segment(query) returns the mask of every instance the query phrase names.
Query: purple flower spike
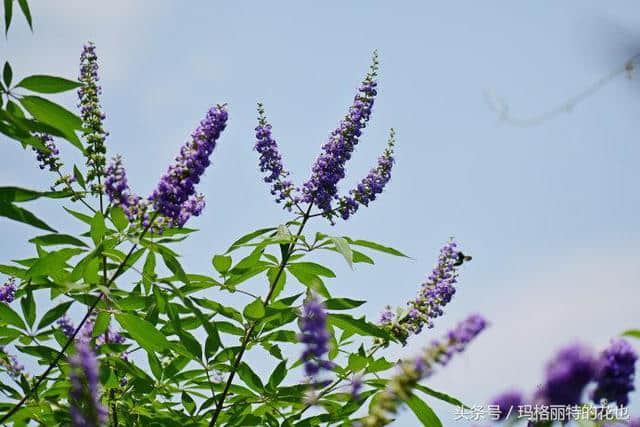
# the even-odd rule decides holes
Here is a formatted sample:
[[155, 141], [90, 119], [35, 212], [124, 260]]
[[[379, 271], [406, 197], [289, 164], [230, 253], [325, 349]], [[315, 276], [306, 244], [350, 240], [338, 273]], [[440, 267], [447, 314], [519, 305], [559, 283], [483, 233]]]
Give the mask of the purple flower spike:
[[63, 316], [59, 318], [56, 322], [56, 323], [60, 329], [67, 337], [71, 337], [73, 334], [75, 330], [75, 326], [73, 324], [72, 320], [67, 315], [63, 315]]
[[71, 385], [69, 400], [71, 405], [70, 412], [72, 424], [75, 427], [102, 426], [106, 425], [108, 414], [106, 408], [102, 405], [100, 397], [100, 390], [98, 372], [98, 364], [95, 355], [89, 346], [88, 342], [82, 341], [76, 342], [76, 354], [70, 360], [72, 371], [70, 379]]
[[579, 344], [574, 344], [562, 349], [553, 360], [548, 363], [546, 367], [546, 380], [542, 387], [535, 393], [534, 400], [541, 404], [554, 405], [572, 405], [579, 404], [585, 387], [594, 378], [595, 370], [595, 362], [591, 349]]
[[[166, 217], [170, 225], [180, 226], [184, 205], [195, 193], [195, 185], [199, 183], [201, 177], [205, 170], [210, 164], [210, 156], [222, 131], [225, 129], [228, 116], [225, 106], [216, 106], [210, 110], [192, 135], [192, 139], [185, 144], [176, 158], [175, 164], [171, 165], [166, 173], [162, 178], [150, 198], [156, 211]], [[191, 214], [200, 212], [195, 209]]]
[[[108, 133], [104, 130], [103, 122], [106, 117], [101, 110], [99, 98], [101, 94], [101, 88], [97, 83], [99, 79], [97, 57], [94, 44], [89, 42], [84, 47], [81, 57], [81, 63], [79, 81], [84, 84], [78, 91], [80, 114], [82, 121], [82, 129], [87, 145], [86, 149], [87, 165], [89, 169], [86, 182], [91, 183], [104, 176], [106, 147], [105, 142]], [[101, 186], [96, 183], [90, 187], [94, 193], [102, 192]]]
[[458, 324], [455, 328], [449, 331], [442, 341], [434, 341], [430, 347], [434, 349], [433, 353], [438, 355], [433, 357], [434, 361], [444, 366], [450, 361], [454, 354], [463, 352], [469, 343], [481, 332], [486, 328], [487, 322], [485, 318], [478, 314], [474, 314]]
[[498, 407], [500, 412], [499, 417], [500, 421], [517, 414], [513, 411], [517, 411], [519, 406], [523, 405], [524, 399], [523, 394], [519, 391], [515, 390], [511, 390], [503, 393], [497, 396], [493, 399], [492, 404]]
[[0, 302], [9, 303], [13, 302], [15, 297], [16, 285], [16, 279], [13, 277], [9, 277], [5, 283], [0, 287]]
[[37, 160], [39, 163], [39, 167], [42, 171], [47, 168], [53, 172], [59, 171], [62, 165], [59, 156], [59, 151], [54, 142], [52, 137], [46, 134], [36, 135], [36, 136], [48, 150], [48, 152], [40, 150], [34, 147], [33, 149], [37, 155]]
[[609, 347], [603, 351], [597, 363], [596, 376], [597, 387], [593, 392], [592, 398], [598, 404], [601, 399], [605, 399], [609, 402], [615, 402], [619, 405], [623, 406], [627, 406], [629, 402], [628, 394], [634, 390], [635, 363], [638, 358], [638, 354], [625, 339], [616, 339], [611, 342]]
[[115, 156], [106, 171], [105, 186], [105, 191], [113, 205], [122, 208], [130, 222], [137, 220], [141, 213], [141, 197], [131, 193], [128, 183], [125, 169], [123, 165], [121, 156]]
[[377, 95], [377, 83], [375, 79], [377, 75], [378, 65], [377, 53], [374, 52], [373, 62], [369, 72], [360, 86], [348, 113], [331, 134], [328, 141], [323, 145], [323, 151], [313, 163], [311, 177], [302, 185], [302, 202], [313, 203], [329, 217], [331, 217], [332, 201], [337, 198], [337, 184], [345, 175], [345, 164], [351, 158], [351, 154], [358, 143], [362, 131], [366, 126], [371, 114], [375, 96]]
[[323, 306], [316, 297], [312, 297], [304, 304], [302, 316], [300, 320], [300, 328], [301, 332], [298, 338], [300, 342], [304, 343], [306, 347], [302, 354], [302, 358], [306, 375], [310, 377], [314, 377], [323, 369], [332, 369], [332, 362], [322, 360], [323, 355], [330, 351], [328, 346], [330, 336], [327, 330], [326, 325], [327, 316]]
[[383, 154], [378, 160], [378, 164], [376, 168], [372, 169], [356, 188], [350, 191], [350, 196], [343, 197], [340, 201], [339, 211], [343, 219], [346, 220], [357, 211], [359, 205], [368, 206], [371, 201], [375, 200], [378, 194], [382, 193], [385, 186], [391, 178], [391, 171], [394, 163], [393, 152], [393, 148], [395, 144], [395, 131], [391, 129], [388, 145]]
[[397, 319], [388, 308], [383, 314], [381, 324], [389, 329], [391, 333], [403, 343], [406, 343], [407, 338], [412, 334], [419, 334], [425, 326], [429, 328], [433, 327], [433, 320], [444, 314], [443, 307], [451, 301], [456, 291], [455, 286], [458, 280], [458, 267], [471, 258], [466, 256], [458, 249], [458, 245], [455, 241], [451, 240], [441, 248], [437, 264], [423, 284], [419, 293], [415, 299], [408, 302], [409, 309], [405, 315]]
[[9, 353], [5, 350], [4, 346], [0, 346], [0, 364], [5, 370], [8, 375], [14, 379], [18, 380], [24, 372], [24, 365], [20, 364], [16, 356]]
[[[254, 148], [260, 155], [259, 163], [260, 171], [268, 173], [264, 178], [265, 182], [271, 184], [271, 194], [276, 196], [276, 202], [279, 203], [291, 198], [291, 194], [294, 188], [292, 183], [286, 179], [289, 174], [284, 168], [281, 156], [279, 152], [277, 143], [272, 136], [271, 126], [267, 121], [263, 105], [258, 102], [258, 125], [255, 129], [256, 135], [256, 141]], [[288, 200], [284, 206], [290, 210], [293, 204], [293, 200]]]

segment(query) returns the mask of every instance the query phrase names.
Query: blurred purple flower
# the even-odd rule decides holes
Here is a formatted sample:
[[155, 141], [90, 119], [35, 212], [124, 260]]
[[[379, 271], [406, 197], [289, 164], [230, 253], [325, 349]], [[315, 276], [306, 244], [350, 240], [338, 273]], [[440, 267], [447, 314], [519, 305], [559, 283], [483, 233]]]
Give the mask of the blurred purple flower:
[[321, 369], [330, 369], [334, 366], [331, 362], [321, 359], [329, 350], [328, 344], [330, 336], [327, 330], [326, 322], [327, 316], [323, 306], [315, 296], [307, 300], [303, 306], [303, 311], [299, 322], [301, 332], [298, 338], [300, 342], [304, 343], [306, 347], [302, 354], [302, 358], [306, 375], [310, 377], [314, 377], [319, 373]]
[[595, 378], [597, 386], [592, 395], [592, 399], [597, 403], [602, 399], [606, 399], [609, 403], [614, 402], [622, 406], [627, 406], [629, 402], [628, 394], [634, 390], [635, 364], [638, 358], [637, 353], [625, 339], [615, 339], [611, 341], [611, 345], [602, 352], [597, 362], [596, 369]]
[[72, 370], [70, 378], [71, 385], [69, 399], [71, 407], [70, 411], [72, 426], [77, 427], [102, 426], [106, 425], [108, 414], [106, 409], [101, 402], [99, 381], [98, 374], [98, 364], [95, 355], [91, 349], [88, 342], [82, 341], [76, 341], [76, 354], [70, 358], [70, 363]]
[[573, 344], [560, 350], [554, 359], [549, 362], [546, 367], [546, 381], [534, 396], [534, 400], [542, 404], [553, 405], [574, 405], [581, 403], [581, 397], [586, 386], [594, 377], [595, 371], [595, 362], [592, 351], [588, 348], [580, 344]]
[[131, 192], [128, 183], [126, 173], [121, 156], [117, 156], [113, 158], [106, 171], [105, 186], [105, 191], [113, 205], [122, 208], [129, 221], [133, 222], [139, 219], [141, 212], [141, 198]]
[[519, 406], [523, 405], [524, 399], [523, 395], [520, 391], [514, 390], [504, 392], [497, 396], [493, 399], [491, 404], [497, 406], [500, 411], [499, 419], [503, 420], [510, 416], [514, 414], [514, 411], [517, 411]]

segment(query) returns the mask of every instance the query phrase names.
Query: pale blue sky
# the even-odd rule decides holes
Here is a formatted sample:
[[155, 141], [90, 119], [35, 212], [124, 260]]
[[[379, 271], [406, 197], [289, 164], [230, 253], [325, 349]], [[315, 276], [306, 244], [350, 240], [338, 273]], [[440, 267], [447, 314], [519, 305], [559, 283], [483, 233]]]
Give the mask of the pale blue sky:
[[[428, 384], [477, 405], [505, 387], [518, 386], [530, 392], [541, 378], [543, 364], [559, 346], [577, 338], [599, 347], [624, 329], [640, 326], [637, 314], [640, 244], [637, 212], [640, 206], [637, 133], [640, 92], [637, 79], [618, 78], [572, 110], [538, 126], [523, 129], [500, 123], [482, 96], [491, 87], [505, 99], [514, 114], [532, 115], [553, 107], [618, 66], [634, 53], [638, 6], [636, 2], [553, 1], [347, 2], [252, 2], [90, 1], [70, 0], [63, 3], [33, 1], [35, 34], [31, 35], [17, 16], [8, 39], [0, 42], [18, 77], [27, 71], [75, 77], [82, 44], [87, 40], [95, 41], [100, 59], [110, 154], [122, 153], [133, 190], [147, 195], [209, 105], [229, 102], [230, 124], [213, 156], [214, 164], [199, 187], [209, 202], [204, 216], [189, 224], [203, 230], [181, 246], [188, 269], [210, 272], [210, 258], [247, 230], [283, 222], [288, 218], [272, 201], [257, 169], [257, 154], [252, 151], [256, 101], [263, 100], [287, 165], [297, 183], [305, 179], [323, 141], [343, 115], [368, 65], [372, 49], [379, 49], [381, 62], [380, 89], [372, 120], [349, 166], [344, 191], [367, 172], [383, 149], [390, 126], [397, 129], [397, 163], [387, 191], [367, 209], [361, 209], [353, 219], [332, 228], [318, 220], [312, 227], [393, 245], [414, 257], [412, 261], [377, 256], [378, 264], [349, 271], [338, 259], [329, 258], [339, 275], [327, 284], [334, 294], [368, 299], [364, 312], [374, 318], [386, 303], [401, 304], [414, 295], [444, 241], [453, 234], [474, 259], [463, 271], [459, 291], [432, 334], [440, 334], [473, 311], [483, 313], [492, 323], [491, 328]], [[0, 145], [0, 183], [44, 189], [47, 177], [33, 163], [32, 154], [6, 142]], [[22, 242], [36, 231], [1, 219], [0, 256], [4, 260], [28, 256], [31, 249]], [[72, 223], [51, 205], [43, 203], [45, 217], [62, 231]], [[426, 334], [413, 340], [401, 354], [411, 354], [431, 340]], [[434, 403], [446, 425], [452, 425], [453, 409]], [[416, 425], [411, 414], [403, 414], [397, 425]], [[71, 95], [58, 98], [72, 109], [76, 99]]]

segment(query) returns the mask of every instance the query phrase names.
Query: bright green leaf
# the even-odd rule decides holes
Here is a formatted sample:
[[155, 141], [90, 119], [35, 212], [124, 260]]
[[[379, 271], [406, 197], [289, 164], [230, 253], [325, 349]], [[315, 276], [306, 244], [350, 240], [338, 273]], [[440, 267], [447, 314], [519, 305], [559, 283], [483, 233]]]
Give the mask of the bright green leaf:
[[115, 316], [117, 320], [125, 331], [142, 347], [149, 352], [161, 352], [169, 348], [170, 344], [164, 335], [157, 330], [151, 323], [135, 315], [124, 313], [122, 313]]
[[248, 319], [253, 320], [257, 320], [263, 318], [266, 312], [265, 307], [261, 299], [256, 299], [246, 306], [243, 312], [244, 316]]
[[25, 78], [16, 85], [16, 86], [40, 93], [57, 93], [67, 91], [82, 86], [82, 83], [65, 79], [65, 78], [43, 75], [33, 75]]

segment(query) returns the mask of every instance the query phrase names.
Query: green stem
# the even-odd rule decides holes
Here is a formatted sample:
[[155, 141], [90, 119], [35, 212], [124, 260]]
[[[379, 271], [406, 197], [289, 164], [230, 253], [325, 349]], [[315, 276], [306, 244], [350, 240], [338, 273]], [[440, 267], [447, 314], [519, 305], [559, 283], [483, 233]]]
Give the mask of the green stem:
[[[245, 333], [242, 341], [240, 350], [237, 356], [222, 393], [219, 398], [213, 415], [209, 427], [215, 426], [218, 418], [223, 408], [224, 401], [227, 395], [245, 351], [251, 339], [256, 326], [258, 322], [253, 322]], [[301, 235], [305, 225], [310, 217], [310, 212], [313, 205], [313, 201], [311, 201], [296, 234], [284, 253], [277, 273], [271, 284], [267, 295], [264, 300], [264, 305], [267, 306], [275, 290], [276, 285], [285, 269], [288, 261], [297, 241]]]
[[[22, 398], [19, 402], [14, 405], [0, 420], [0, 425], [4, 423], [20, 409], [32, 395], [34, 395], [42, 382], [46, 379], [48, 375], [57, 365], [83, 326], [92, 314], [105, 294], [101, 291], [100, 293], [70, 337], [67, 340], [62, 348], [58, 353], [54, 361], [50, 364], [42, 375], [38, 379], [34, 385]], [[116, 271], [105, 286], [108, 290], [111, 285], [123, 271], [124, 267], [138, 245], [134, 244], [118, 267]], [[142, 239], [157, 216], [157, 212], [151, 219], [148, 226], [141, 232], [140, 239]]]

